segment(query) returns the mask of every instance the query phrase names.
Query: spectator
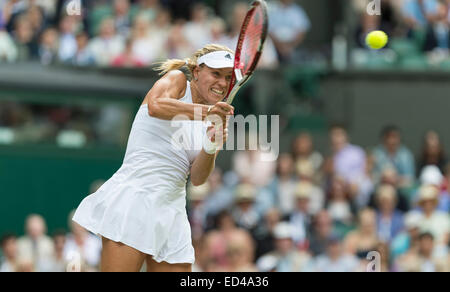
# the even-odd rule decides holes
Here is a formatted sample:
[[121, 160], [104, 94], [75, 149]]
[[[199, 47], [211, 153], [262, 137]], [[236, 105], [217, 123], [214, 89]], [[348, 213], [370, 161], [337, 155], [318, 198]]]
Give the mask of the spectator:
[[316, 185], [315, 177], [317, 177], [314, 172], [314, 169], [310, 161], [306, 160], [298, 160], [296, 164], [296, 172], [301, 183], [302, 182], [310, 184], [309, 191], [310, 192], [309, 211], [307, 211], [311, 214], [315, 214], [323, 208], [325, 203], [325, 196], [323, 191], [320, 187]]
[[130, 0], [113, 0], [113, 22], [115, 27], [115, 31], [119, 34], [121, 38], [125, 38], [129, 36], [129, 32], [132, 22], [133, 16], [133, 12], [130, 8]]
[[14, 272], [18, 271], [18, 256], [17, 237], [13, 234], [6, 234], [2, 236], [0, 241], [2, 253], [3, 253], [3, 257], [0, 262], [0, 272]]
[[116, 34], [116, 31], [114, 25], [114, 20], [111, 18], [105, 18], [101, 23], [100, 28], [99, 35], [91, 40], [90, 40], [86, 54], [91, 54], [93, 57], [97, 65], [102, 66], [106, 66], [110, 64], [114, 57], [118, 55], [123, 51], [124, 47], [124, 43], [122, 37]]
[[47, 270], [53, 256], [54, 248], [52, 240], [46, 234], [46, 224], [44, 220], [40, 215], [33, 214], [26, 217], [26, 225], [25, 227], [26, 235], [19, 238], [18, 242], [19, 260], [22, 264], [31, 266], [34, 271], [43, 271]]
[[198, 186], [189, 185], [188, 190], [189, 209], [188, 216], [191, 227], [192, 236], [195, 241], [201, 238], [205, 229], [206, 225], [206, 219], [207, 215], [205, 205], [205, 198], [207, 197], [210, 188], [208, 183]]
[[254, 243], [249, 233], [247, 232], [236, 232], [228, 239], [227, 248], [226, 252], [228, 261], [228, 267], [227, 271], [234, 272], [257, 272], [257, 267], [253, 264], [254, 252]]
[[351, 228], [354, 216], [356, 212], [356, 208], [351, 199], [349, 188], [347, 183], [341, 178], [335, 175], [331, 180], [330, 184], [330, 188], [328, 193], [327, 200], [325, 207], [327, 211], [332, 219], [336, 227], [339, 227], [343, 233], [347, 233], [347, 229]]
[[292, 234], [292, 238], [294, 242], [297, 247], [304, 250], [307, 249], [307, 243], [308, 233], [309, 227], [311, 223], [311, 216], [309, 212], [309, 204], [312, 193], [313, 185], [308, 182], [301, 182], [297, 184], [296, 189], [294, 193], [296, 200], [295, 204], [295, 208], [292, 213], [288, 216], [287, 220], [293, 228]]
[[415, 173], [414, 158], [410, 150], [405, 146], [401, 144], [401, 137], [399, 129], [395, 126], [386, 126], [382, 131], [382, 145], [377, 146], [373, 151], [374, 163], [374, 176], [376, 181], [380, 181], [380, 176], [384, 169], [390, 167], [395, 168], [398, 175], [398, 186], [401, 188], [410, 188], [414, 182]]
[[406, 23], [410, 30], [425, 29], [428, 24], [436, 21], [438, 14], [438, 0], [405, 0], [403, 8], [404, 22]]
[[212, 172], [208, 179], [209, 191], [204, 203], [207, 216], [208, 223], [207, 227], [209, 228], [213, 225], [209, 221], [221, 212], [232, 207], [234, 199], [232, 191], [223, 184], [222, 170], [216, 166]]
[[162, 7], [161, 9], [160, 1], [158, 0], [138, 0], [137, 3], [137, 10], [138, 8], [140, 14], [145, 15], [150, 22], [152, 22], [156, 20], [161, 12]]
[[366, 259], [368, 253], [375, 250], [378, 243], [379, 242], [377, 232], [377, 220], [375, 211], [371, 209], [367, 208], [362, 210], [359, 212], [357, 229], [353, 231], [346, 235], [344, 243], [346, 252], [356, 255], [360, 259]]
[[311, 259], [310, 255], [305, 252], [298, 251], [295, 247], [293, 239], [293, 228], [288, 222], [280, 222], [275, 226], [274, 230], [275, 244], [276, 248], [275, 250], [264, 255], [258, 259], [257, 264], [259, 271], [296, 272], [300, 272], [305, 269]]
[[359, 268], [360, 263], [356, 257], [352, 254], [347, 254], [344, 249], [340, 241], [338, 236], [333, 235], [328, 239], [327, 244], [326, 253], [316, 257], [312, 265], [313, 266], [308, 268], [315, 272], [356, 272]]
[[17, 53], [17, 49], [13, 40], [8, 33], [1, 28], [1, 23], [0, 25], [0, 63], [6, 62], [11, 63], [16, 61], [18, 52]]
[[195, 50], [193, 46], [187, 39], [183, 34], [184, 26], [184, 22], [178, 20], [171, 28], [166, 43], [167, 51], [169, 58], [181, 58], [182, 56], [191, 55], [194, 50]]
[[424, 167], [419, 177], [421, 185], [432, 185], [436, 187], [439, 191], [438, 200], [439, 201], [437, 209], [444, 212], [448, 213], [450, 209], [450, 198], [449, 194], [445, 189], [445, 178], [442, 174], [438, 167], [434, 165], [429, 165]]
[[133, 38], [133, 56], [141, 62], [147, 65], [159, 60], [163, 57], [163, 50], [164, 48], [163, 41], [155, 36], [150, 35], [150, 23], [144, 16], [138, 15], [135, 19], [133, 26], [132, 36]]
[[58, 31], [54, 28], [48, 28], [42, 33], [41, 37], [39, 49], [39, 56], [41, 64], [46, 65], [52, 64], [57, 60], [58, 50]]
[[302, 161], [309, 161], [309, 162], [313, 169], [313, 173], [315, 174], [314, 181], [319, 184], [321, 178], [320, 171], [324, 160], [322, 155], [314, 149], [314, 146], [312, 138], [310, 134], [306, 132], [302, 132], [295, 138], [292, 144], [292, 150], [296, 164]]
[[[230, 22], [230, 33], [225, 37], [223, 41], [223, 45], [233, 49], [236, 47], [238, 39], [244, 19], [248, 10], [248, 4], [243, 2], [238, 2], [233, 6], [232, 15]], [[279, 63], [277, 59], [277, 52], [273, 41], [270, 35], [265, 40], [264, 49], [259, 62], [257, 68], [264, 68], [273, 69], [278, 67]]]
[[423, 212], [421, 220], [420, 229], [423, 232], [430, 232], [433, 236], [434, 240], [437, 245], [447, 246], [449, 242], [450, 230], [450, 219], [448, 214], [440, 211], [436, 209], [438, 205], [438, 200], [439, 190], [437, 187], [430, 185], [424, 185], [419, 189], [418, 194], [419, 192], [418, 204]]
[[209, 43], [210, 37], [211, 27], [208, 9], [206, 6], [200, 3], [196, 3], [192, 8], [190, 21], [185, 24], [183, 30], [183, 34], [186, 38], [190, 45], [194, 50], [200, 48]]
[[382, 185], [378, 187], [376, 194], [377, 198], [377, 222], [378, 236], [380, 241], [388, 243], [403, 230], [403, 215], [400, 211], [396, 209], [397, 200], [396, 195], [397, 197], [396, 191], [394, 187], [390, 185]]
[[152, 35], [162, 43], [166, 42], [170, 36], [170, 32], [172, 27], [171, 20], [172, 22], [170, 11], [161, 8], [156, 16], [156, 19], [153, 20], [149, 30], [149, 34]]
[[349, 184], [352, 196], [357, 196], [358, 192], [364, 190], [363, 185], [367, 179], [366, 170], [366, 155], [364, 151], [361, 147], [351, 144], [350, 143], [346, 129], [341, 125], [336, 124], [330, 127], [329, 134], [332, 151], [332, 156], [328, 158], [328, 161], [325, 166], [328, 174], [333, 173], [341, 177]]
[[279, 55], [280, 60], [284, 63], [288, 63], [294, 60], [296, 51], [305, 38], [307, 33], [310, 29], [311, 25], [309, 18], [303, 9], [297, 4], [292, 1], [294, 0], [278, 0], [269, 7], [269, 16], [270, 20], [269, 25], [269, 33], [274, 43]]
[[59, 61], [64, 62], [62, 63], [68, 62], [72, 59], [75, 54], [77, 49], [77, 45], [75, 36], [76, 30], [76, 21], [75, 17], [71, 16], [64, 16], [61, 20], [59, 29], [60, 33], [59, 38], [59, 46], [58, 57]]
[[447, 158], [444, 149], [443, 145], [442, 145], [438, 134], [434, 131], [428, 131], [425, 135], [424, 139], [420, 158], [418, 160], [418, 174], [420, 174], [423, 168], [428, 165], [436, 165], [443, 173], [445, 167], [447, 163]]
[[[210, 20], [210, 30], [208, 43], [223, 44], [227, 43], [226, 42], [226, 25], [225, 21], [221, 18], [220, 17], [216, 17]], [[229, 48], [231, 48], [235, 48], [231, 47]]]
[[33, 42], [33, 32], [32, 28], [31, 23], [25, 15], [22, 15], [16, 19], [14, 27], [13, 38], [18, 52], [16, 61], [27, 61], [32, 59], [37, 56], [37, 44]]
[[446, 272], [450, 271], [449, 266], [449, 260], [448, 255], [441, 257], [435, 256], [433, 252], [434, 250], [434, 238], [432, 234], [427, 232], [420, 234], [419, 239], [418, 249], [412, 249], [406, 254], [400, 257], [397, 262], [397, 269], [402, 272]]
[[[391, 167], [388, 167], [383, 170], [378, 186], [385, 185], [389, 185], [395, 188], [396, 192], [397, 204], [396, 208], [403, 212], [409, 211], [410, 207], [410, 199], [407, 193], [398, 187], [399, 183], [399, 179], [395, 168]], [[369, 206], [375, 208], [377, 204], [376, 199], [376, 193], [373, 193], [370, 198]]]
[[310, 233], [309, 246], [309, 250], [312, 254], [314, 256], [325, 253], [327, 244], [329, 237], [334, 233], [333, 228], [332, 219], [326, 210], [321, 210], [313, 217], [312, 228]]
[[73, 210], [69, 215], [69, 224], [71, 231], [67, 236], [66, 243], [64, 247], [64, 254], [66, 260], [71, 261], [77, 258], [81, 259], [81, 271], [98, 271], [100, 261], [101, 247], [102, 249], [101, 239], [97, 236], [92, 234], [88, 231], [73, 221], [72, 219], [74, 212]]
[[205, 265], [204, 271], [209, 272], [226, 271], [229, 264], [227, 254], [227, 243], [234, 237], [236, 233], [246, 233], [247, 231], [237, 227], [232, 215], [226, 210], [218, 214], [216, 218], [216, 228], [205, 235], [204, 240], [204, 254], [203, 254]]
[[277, 163], [276, 174], [270, 183], [269, 188], [273, 194], [276, 194], [277, 201], [277, 205], [283, 215], [287, 215], [293, 211], [295, 202], [295, 198], [294, 193], [297, 182], [294, 176], [294, 162], [292, 157], [289, 153], [284, 153], [279, 156]]
[[128, 38], [125, 43], [125, 48], [123, 52], [113, 58], [111, 65], [114, 67], [144, 67], [144, 63], [139, 59], [134, 56], [132, 51], [133, 45], [133, 40], [130, 38]]
[[82, 31], [77, 34], [76, 37], [77, 46], [77, 50], [72, 60], [72, 64], [76, 66], [90, 66], [95, 64], [95, 60], [94, 56], [90, 50], [89, 51], [88, 45], [89, 39], [87, 33], [86, 33]]
[[[259, 187], [263, 187], [267, 185], [271, 180], [274, 176], [276, 169], [276, 161], [269, 161], [261, 159], [266, 154], [259, 150], [247, 150], [245, 151], [240, 151], [235, 153], [232, 159], [234, 173], [238, 176], [239, 180], [242, 181], [249, 182]], [[257, 139], [255, 136], [249, 135], [249, 140]]]
[[416, 248], [418, 244], [418, 240], [420, 233], [420, 229], [421, 213], [414, 211], [405, 214], [405, 230], [397, 235], [391, 242], [390, 248], [391, 252], [391, 257], [394, 261], [401, 255], [405, 254], [408, 250]]
[[444, 171], [445, 176], [442, 183], [442, 189], [443, 189], [441, 193], [439, 206], [438, 209], [445, 212], [450, 213], [450, 164], [448, 164], [445, 168], [445, 173]]
[[257, 211], [255, 202], [257, 190], [253, 185], [249, 184], [241, 184], [236, 187], [235, 194], [235, 205], [232, 210], [232, 214], [234, 219], [238, 226], [250, 231], [252, 231], [257, 225], [260, 219], [260, 215]]
[[52, 263], [49, 270], [51, 272], [63, 272], [67, 271], [67, 266], [68, 262], [66, 260], [64, 252], [66, 241], [66, 234], [65, 230], [58, 230], [54, 232], [53, 237], [53, 241], [55, 249], [52, 261]]
[[40, 7], [36, 6], [30, 6], [27, 10], [25, 16], [29, 19], [30, 23], [33, 33], [33, 41], [34, 43], [38, 43], [39, 37], [42, 33], [47, 24], [46, 24], [42, 9]]
[[281, 216], [280, 212], [278, 208], [272, 208], [267, 211], [264, 215], [263, 222], [259, 223], [253, 235], [256, 241], [256, 253], [255, 258], [257, 259], [263, 255], [275, 249], [275, 239], [273, 234], [275, 226], [281, 221]]

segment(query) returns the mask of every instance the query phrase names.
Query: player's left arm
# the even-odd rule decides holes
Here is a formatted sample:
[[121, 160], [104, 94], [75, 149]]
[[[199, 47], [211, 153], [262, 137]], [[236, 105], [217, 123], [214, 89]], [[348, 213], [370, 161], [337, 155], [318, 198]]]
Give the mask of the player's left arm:
[[[211, 149], [207, 150], [204, 149], [209, 147], [202, 146], [204, 147], [200, 152], [195, 159], [193, 163], [190, 171], [191, 175], [191, 182], [194, 186], [198, 186], [204, 184], [214, 169], [215, 165], [215, 160], [219, 152], [219, 149], [211, 151]], [[224, 127], [216, 129], [212, 126], [208, 128], [208, 133], [205, 139], [209, 139], [211, 142], [215, 142], [216, 140], [221, 141], [224, 143], [226, 142], [228, 135], [228, 128], [226, 122]], [[215, 134], [217, 130], [217, 135]]]

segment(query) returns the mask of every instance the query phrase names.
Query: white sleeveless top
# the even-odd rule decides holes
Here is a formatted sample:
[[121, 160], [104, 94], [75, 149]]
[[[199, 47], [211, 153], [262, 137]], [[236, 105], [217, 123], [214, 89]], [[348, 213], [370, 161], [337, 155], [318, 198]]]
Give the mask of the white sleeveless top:
[[[202, 148], [202, 141], [207, 125], [202, 121], [179, 120], [175, 121], [162, 120], [149, 115], [147, 105], [142, 105], [136, 114], [129, 137], [127, 148], [123, 163], [119, 170], [94, 193], [86, 197], [76, 210], [73, 220], [93, 233], [101, 235], [112, 240], [121, 242], [145, 253], [153, 255], [156, 262], [165, 261], [171, 263], [177, 263], [194, 262], [194, 250], [191, 243], [191, 234], [186, 212], [186, 183], [192, 163]], [[187, 82], [186, 94], [179, 100], [186, 103], [192, 103], [192, 99], [189, 82]]]
[[[202, 143], [203, 135], [206, 131], [205, 124], [201, 121], [179, 120], [163, 120], [150, 116], [148, 112], [148, 105], [144, 104], [139, 108], [132, 126], [128, 141], [127, 148], [123, 164], [117, 175], [125, 174], [120, 179], [140, 186], [145, 189], [150, 193], [154, 190], [165, 189], [170, 200], [178, 199], [181, 194], [181, 189], [185, 189], [191, 165], [202, 148]], [[193, 103], [189, 81], [187, 83], [185, 95], [179, 100], [186, 103]], [[121, 171], [123, 168], [133, 170], [130, 172], [125, 172]]]

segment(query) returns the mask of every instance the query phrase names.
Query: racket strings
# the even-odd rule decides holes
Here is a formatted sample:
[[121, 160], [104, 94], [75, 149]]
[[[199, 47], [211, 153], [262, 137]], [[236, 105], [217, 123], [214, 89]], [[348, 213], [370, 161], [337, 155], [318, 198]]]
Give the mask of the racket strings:
[[260, 9], [256, 9], [253, 14], [248, 23], [245, 34], [242, 49], [243, 54], [241, 60], [241, 64], [242, 70], [244, 75], [250, 70], [255, 58], [257, 57], [257, 53], [259, 49], [261, 44], [264, 24], [263, 19], [263, 13]]

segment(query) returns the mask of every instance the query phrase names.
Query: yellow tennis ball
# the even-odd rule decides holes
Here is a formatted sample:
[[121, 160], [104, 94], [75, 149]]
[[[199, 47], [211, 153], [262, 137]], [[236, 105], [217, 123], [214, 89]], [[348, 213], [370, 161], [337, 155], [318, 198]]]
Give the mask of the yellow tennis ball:
[[381, 48], [385, 47], [388, 42], [388, 36], [385, 32], [381, 31], [372, 31], [372, 32], [368, 34], [366, 38], [366, 42], [367, 46], [375, 50], [381, 49]]

